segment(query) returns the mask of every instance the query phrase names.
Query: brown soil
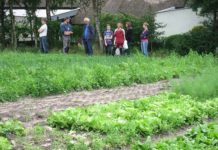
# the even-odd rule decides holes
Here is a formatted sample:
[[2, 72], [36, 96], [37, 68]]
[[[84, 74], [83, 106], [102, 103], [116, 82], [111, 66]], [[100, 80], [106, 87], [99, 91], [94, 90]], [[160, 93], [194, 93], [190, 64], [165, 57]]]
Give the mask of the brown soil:
[[5, 103], [0, 104], [0, 117], [2, 120], [6, 120], [10, 118], [14, 118], [19, 120], [24, 123], [25, 127], [32, 127], [37, 124], [46, 124], [46, 119], [50, 112], [55, 111], [59, 111], [71, 107], [80, 107], [97, 103], [102, 103], [102, 104], [110, 102], [124, 99], [128, 100], [132, 100], [144, 97], [146, 96], [155, 95], [162, 91], [167, 89], [169, 85], [167, 81], [161, 81], [156, 83], [144, 85], [135, 85], [128, 87], [120, 87], [113, 89], [101, 89], [93, 91], [88, 91], [74, 92], [64, 95], [59, 95], [46, 97], [37, 99], [31, 98], [26, 98], [21, 100], [17, 102]]

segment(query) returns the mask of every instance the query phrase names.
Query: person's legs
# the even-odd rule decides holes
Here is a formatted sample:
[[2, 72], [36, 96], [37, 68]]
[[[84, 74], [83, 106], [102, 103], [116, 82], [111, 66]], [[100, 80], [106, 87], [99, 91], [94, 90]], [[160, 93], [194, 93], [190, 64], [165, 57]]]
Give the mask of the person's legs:
[[144, 53], [144, 46], [142, 41], [141, 43], [141, 51], [143, 55]]
[[87, 41], [85, 40], [83, 40], [83, 44], [85, 49], [85, 53], [88, 54], [88, 50]]
[[68, 41], [66, 37], [64, 35], [63, 38], [63, 53], [67, 53], [67, 49], [68, 43], [67, 44]]
[[148, 42], [144, 42], [144, 52], [145, 56], [148, 56]]
[[113, 46], [111, 44], [109, 47], [109, 55], [113, 55]]
[[89, 40], [87, 41], [88, 55], [93, 55], [93, 52], [91, 40]]
[[71, 41], [70, 37], [68, 37], [67, 42], [67, 54], [69, 52], [70, 48]]
[[107, 46], [109, 45], [105, 46], [105, 52], [107, 56], [109, 53], [109, 46]]
[[148, 56], [148, 42], [142, 42], [141, 45], [143, 54], [146, 56]]
[[45, 36], [46, 37], [42, 37], [42, 44], [44, 52], [44, 53], [48, 53], [48, 46], [47, 37]]
[[43, 53], [44, 52], [43, 48], [43, 44], [42, 37], [40, 37], [40, 51]]

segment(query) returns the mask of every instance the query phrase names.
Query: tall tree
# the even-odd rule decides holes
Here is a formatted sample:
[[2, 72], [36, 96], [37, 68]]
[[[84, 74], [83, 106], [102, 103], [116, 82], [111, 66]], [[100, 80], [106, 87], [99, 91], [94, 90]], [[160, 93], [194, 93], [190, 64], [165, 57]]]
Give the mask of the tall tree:
[[95, 24], [98, 37], [100, 49], [103, 50], [103, 40], [101, 31], [100, 26], [100, 20], [99, 18], [101, 14], [103, 0], [92, 0], [93, 9], [94, 15]]
[[36, 13], [37, 7], [40, 3], [42, 1], [38, 0], [36, 1], [34, 0], [22, 0], [22, 3], [25, 7], [25, 9], [27, 13], [27, 19], [29, 23], [30, 27], [31, 35], [31, 40], [34, 41], [35, 45], [36, 48], [38, 44], [38, 35], [36, 23], [37, 21]]
[[218, 16], [217, 17], [218, 9], [218, 0], [188, 0], [188, 3], [189, 1], [191, 7], [196, 11], [200, 11], [200, 14], [204, 16], [208, 16], [212, 15], [213, 17], [212, 21], [213, 23], [213, 30], [216, 31], [218, 30], [217, 24]]
[[11, 23], [11, 45], [15, 50], [17, 47], [17, 43], [16, 30], [16, 26], [15, 17], [13, 13], [13, 6], [15, 5], [15, 1], [14, 0], [10, 0], [8, 1], [9, 7], [9, 11]]
[[1, 47], [4, 47], [5, 45], [5, 33], [4, 28], [5, 24], [4, 26], [5, 18], [5, 10], [4, 12], [5, 1], [4, 0], [0, 0], [0, 43]]
[[51, 19], [51, 2], [53, 1], [49, 0], [46, 0], [46, 10], [47, 20], [50, 21]]

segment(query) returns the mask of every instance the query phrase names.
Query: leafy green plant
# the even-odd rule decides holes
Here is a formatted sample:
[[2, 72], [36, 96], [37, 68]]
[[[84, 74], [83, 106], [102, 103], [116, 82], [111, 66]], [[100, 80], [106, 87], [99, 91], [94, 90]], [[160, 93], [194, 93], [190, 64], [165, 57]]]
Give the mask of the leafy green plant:
[[169, 57], [163, 58], [156, 57], [146, 58], [140, 55], [136, 55], [131, 57], [116, 57], [94, 56], [90, 58], [78, 55], [71, 56], [52, 54], [45, 55], [25, 53], [2, 53], [0, 57], [0, 102], [11, 101], [15, 101], [21, 97], [30, 96], [37, 97], [60, 93], [65, 93], [74, 90], [78, 91], [78, 90], [102, 88], [109, 88], [124, 85], [130, 85], [134, 83], [148, 83], [166, 79], [177, 78], [183, 75], [191, 75], [200, 73], [204, 68], [216, 66], [218, 61], [212, 56], [210, 55], [201, 56], [191, 52], [188, 56], [182, 57], [171, 55]]
[[12, 134], [19, 136], [23, 136], [25, 133], [25, 128], [23, 126], [21, 122], [14, 120], [9, 120], [5, 122], [0, 122], [0, 136], [6, 136]]
[[10, 142], [5, 138], [0, 136], [0, 150], [12, 150], [12, 146]]
[[216, 123], [204, 124], [194, 128], [187, 132], [187, 134], [183, 136], [179, 136], [174, 139], [167, 140], [161, 141], [157, 143], [150, 143], [146, 142], [142, 144], [138, 143], [138, 144], [132, 146], [132, 150], [145, 150], [143, 149], [149, 150], [153, 149], [158, 150], [167, 150], [184, 149], [188, 149], [205, 150], [205, 149], [209, 150], [213, 150], [217, 149], [218, 145], [218, 140], [217, 142], [218, 136], [218, 128], [217, 121]]
[[48, 121], [51, 126], [63, 129], [82, 131], [92, 132], [96, 132], [102, 135], [102, 140], [113, 147], [118, 147], [129, 144], [132, 141], [139, 139], [143, 137], [164, 131], [167, 131], [185, 124], [191, 124], [194, 122], [199, 121], [206, 117], [210, 117], [212, 118], [218, 116], [218, 99], [209, 100], [205, 102], [197, 102], [189, 96], [181, 96], [177, 94], [173, 93], [166, 93], [159, 95], [143, 99], [136, 101], [126, 101], [116, 102], [104, 105], [96, 105], [83, 108], [77, 108], [67, 109], [66, 111], [54, 113], [48, 118]]

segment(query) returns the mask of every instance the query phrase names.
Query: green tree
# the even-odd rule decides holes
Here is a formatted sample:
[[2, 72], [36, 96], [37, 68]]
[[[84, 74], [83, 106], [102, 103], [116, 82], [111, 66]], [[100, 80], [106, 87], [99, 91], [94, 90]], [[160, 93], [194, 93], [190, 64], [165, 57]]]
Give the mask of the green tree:
[[27, 19], [29, 23], [30, 27], [31, 40], [33, 41], [33, 39], [35, 43], [35, 47], [37, 47], [38, 43], [38, 37], [37, 26], [37, 22], [36, 24], [37, 20], [36, 13], [37, 7], [40, 3], [42, 1], [38, 0], [39, 1], [31, 0], [22, 0], [21, 2], [21, 4], [22, 2], [25, 7], [25, 9], [27, 13]]
[[3, 47], [5, 46], [5, 28], [4, 30], [5, 26], [5, 8], [4, 10], [5, 1], [4, 0], [0, 0], [0, 46]]
[[189, 0], [190, 5], [193, 9], [193, 10], [197, 11], [201, 11], [200, 12], [201, 15], [210, 17], [211, 15], [213, 16], [212, 20], [213, 26], [213, 30], [216, 30], [217, 32], [217, 21], [218, 17], [217, 19], [218, 7], [218, 0]]
[[17, 43], [16, 30], [16, 26], [15, 17], [13, 13], [13, 7], [16, 3], [17, 5], [17, 1], [13, 0], [9, 0], [8, 2], [9, 8], [9, 15], [10, 13], [9, 17], [10, 15], [11, 27], [11, 45], [15, 50], [17, 47]]

